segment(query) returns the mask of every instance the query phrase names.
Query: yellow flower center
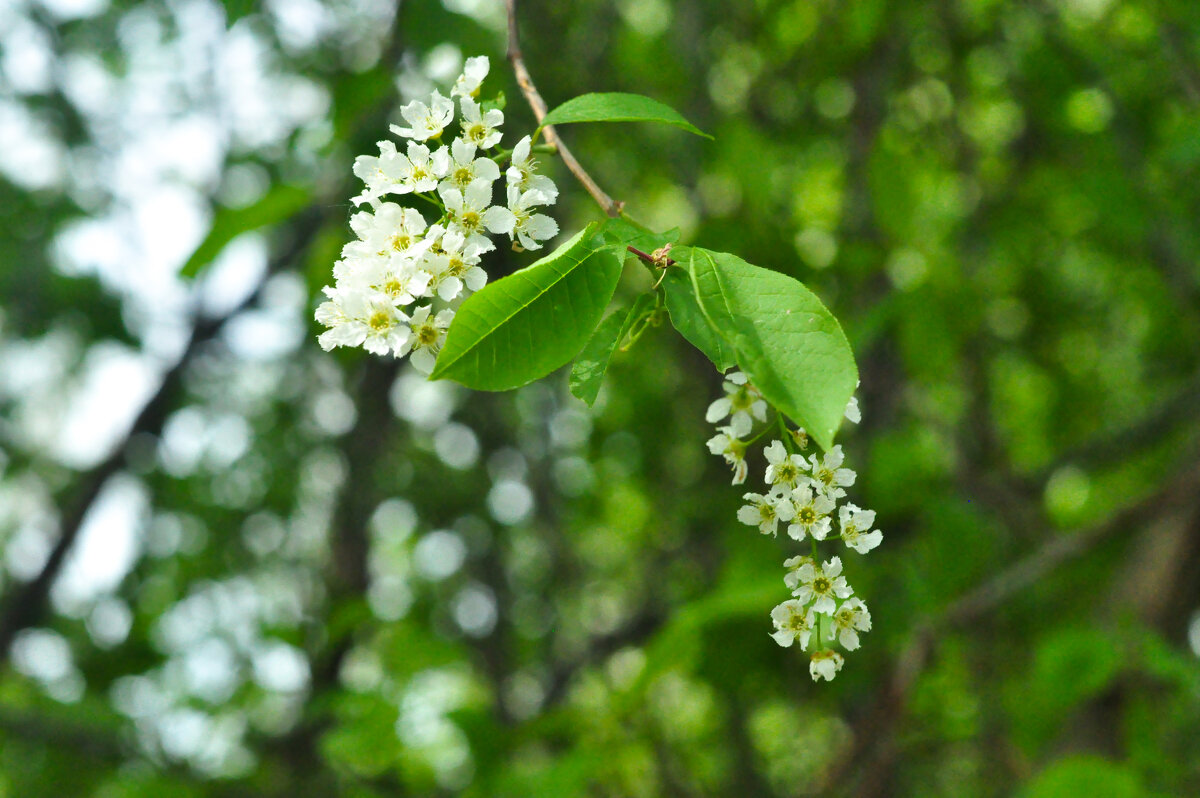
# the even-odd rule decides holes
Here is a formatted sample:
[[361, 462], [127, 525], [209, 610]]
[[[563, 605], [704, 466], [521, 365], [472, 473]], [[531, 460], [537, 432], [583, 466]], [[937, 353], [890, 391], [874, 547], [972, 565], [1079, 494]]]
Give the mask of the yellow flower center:
[[732, 408], [736, 411], [745, 411], [749, 410], [756, 399], [744, 386], [730, 396]]
[[469, 232], [473, 232], [478, 229], [481, 223], [481, 217], [476, 211], [467, 211], [461, 215], [460, 222], [461, 226]]
[[429, 346], [435, 343], [439, 337], [438, 330], [431, 324], [420, 325], [415, 331], [418, 341], [423, 346]]
[[372, 313], [368, 319], [368, 324], [373, 331], [378, 332], [386, 331], [393, 326], [392, 317], [386, 312], [382, 310], [377, 310]]

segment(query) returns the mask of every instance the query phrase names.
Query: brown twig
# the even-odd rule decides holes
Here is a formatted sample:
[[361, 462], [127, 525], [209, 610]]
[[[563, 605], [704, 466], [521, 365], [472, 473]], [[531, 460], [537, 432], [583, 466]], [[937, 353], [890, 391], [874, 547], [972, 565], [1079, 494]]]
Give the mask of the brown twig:
[[659, 253], [663, 250], [658, 250], [653, 254], [649, 254], [632, 246], [627, 246], [626, 250], [633, 254], [646, 263], [661, 268], [668, 267], [676, 265], [676, 261], [667, 257], [664, 252], [660, 257]]
[[[518, 84], [540, 126], [549, 109], [533, 82], [524, 62], [520, 47], [516, 11], [516, 0], [506, 0], [508, 27], [508, 38], [507, 57], [511, 64]], [[567, 167], [609, 217], [618, 217], [625, 203], [612, 199], [585, 170], [562, 141], [553, 126], [547, 126], [542, 128], [547, 143], [555, 146], [564, 163]]]

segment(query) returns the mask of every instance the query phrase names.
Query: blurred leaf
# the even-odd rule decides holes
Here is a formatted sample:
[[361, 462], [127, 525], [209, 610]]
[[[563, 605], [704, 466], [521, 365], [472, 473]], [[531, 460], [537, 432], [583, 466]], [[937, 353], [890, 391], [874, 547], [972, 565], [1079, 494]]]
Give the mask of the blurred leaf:
[[225, 10], [226, 20], [226, 28], [231, 27], [239, 20], [247, 16], [257, 10], [259, 3], [254, 0], [224, 0], [223, 5]]
[[1110, 629], [1069, 627], [1049, 631], [1038, 644], [1029, 678], [1015, 683], [1009, 697], [1014, 719], [1014, 734], [1030, 752], [1038, 750], [1050, 740], [1070, 710], [1105, 691], [1119, 674], [1125, 655]]
[[334, 766], [360, 777], [370, 778], [380, 775], [394, 763], [399, 753], [399, 742], [396, 738], [395, 727], [398, 711], [378, 696], [349, 694], [340, 698], [337, 708], [338, 723], [320, 739], [321, 752]]
[[1064, 710], [1105, 690], [1119, 672], [1124, 655], [1111, 631], [1095, 628], [1068, 628], [1051, 633], [1039, 644], [1034, 660], [1033, 677], [1037, 692], [1060, 709]]
[[1024, 798], [1079, 798], [1084, 795], [1096, 798], [1138, 798], [1147, 794], [1140, 784], [1136, 773], [1125, 765], [1111, 762], [1096, 756], [1077, 756], [1058, 760], [1038, 775], [1020, 794]]
[[711, 139], [713, 137], [698, 129], [672, 108], [654, 99], [640, 95], [625, 93], [589, 93], [568, 100], [550, 111], [542, 120], [541, 127], [582, 122], [624, 122], [637, 121], [658, 122], [674, 126], [695, 134]]
[[615, 289], [623, 264], [606, 246], [599, 232], [601, 223], [593, 223], [549, 255], [530, 266], [489, 285], [466, 300], [456, 314], [430, 379], [449, 378], [475, 389], [496, 391], [516, 388], [540, 378], [566, 363], [580, 351], [594, 330]]
[[243, 208], [223, 208], [217, 211], [208, 234], [192, 254], [182, 268], [179, 274], [185, 278], [194, 277], [211, 263], [228, 243], [236, 237], [244, 233], [280, 223], [299, 211], [311, 201], [311, 191], [307, 188], [280, 183], [267, 192], [259, 201]]
[[807, 430], [822, 449], [830, 449], [847, 404], [856, 387], [858, 375], [852, 351], [840, 325], [819, 299], [800, 282], [780, 273], [749, 264], [734, 255], [696, 248], [689, 250], [687, 261], [700, 306], [715, 329], [733, 346], [739, 364], [768, 401]]

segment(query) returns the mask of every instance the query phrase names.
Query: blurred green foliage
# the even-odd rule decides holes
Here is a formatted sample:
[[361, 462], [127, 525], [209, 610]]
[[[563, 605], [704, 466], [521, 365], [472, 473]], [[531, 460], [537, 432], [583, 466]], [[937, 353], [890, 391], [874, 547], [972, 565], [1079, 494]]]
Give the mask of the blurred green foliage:
[[[310, 314], [347, 232], [353, 156], [372, 150], [399, 106], [395, 83], [414, 87], [456, 55], [489, 54], [511, 133], [534, 126], [504, 60], [503, 7], [497, 0], [387, 3], [341, 0], [264, 3], [148, 0], [136, 3], [9, 2], [0, 18], [0, 297], [0, 796], [647, 796], [670, 795], [1168, 796], [1200, 794], [1200, 450], [1200, 5], [1187, 0], [997, 2], [532, 0], [519, 4], [526, 62], [551, 107], [583, 92], [631, 91], [664, 101], [716, 138], [712, 143], [662, 125], [573, 125], [561, 133], [602, 186], [647, 225], [803, 280], [841, 320], [858, 357], [864, 422], [841, 436], [858, 479], [850, 500], [878, 511], [885, 542], [871, 557], [846, 560], [856, 590], [871, 606], [875, 626], [834, 683], [812, 684], [804, 655], [771, 642], [769, 609], [786, 596], [779, 564], [791, 549], [735, 522], [741, 491], [705, 449], [704, 409], [721, 388], [707, 359], [664, 326], [614, 358], [593, 411], [568, 395], [566, 372], [511, 394], [472, 394], [352, 353], [322, 354]], [[187, 172], [204, 153], [184, 146], [174, 181], [202, 204], [198, 233], [164, 223], [198, 280], [164, 279], [176, 332], [135, 294], [155, 273], [139, 260], [124, 277], [92, 261], [115, 243], [82, 234], [131, 212], [112, 125], [138, 112], [138, 91], [157, 94], [163, 125], [196, 114], [219, 121], [199, 143], [219, 139], [213, 175]], [[118, 351], [155, 365], [150, 405], [106, 451], [73, 460], [61, 451], [99, 358]], [[99, 559], [125, 535], [135, 552], [117, 581], [74, 601], [54, 546], [84, 518], [75, 548]], [[237, 243], [258, 242], [265, 254], [261, 286], [224, 307], [196, 302]], [[555, 212], [569, 234], [598, 214], [559, 163], [545, 164], [565, 194]], [[261, 68], [279, 107], [222, 101], [251, 85]], [[629, 303], [651, 278], [628, 268], [616, 300]], [[180, 74], [195, 91], [154, 90], [149, 78]], [[113, 495], [136, 509], [124, 522], [98, 512]], [[505, 253], [494, 278], [531, 262]], [[233, 57], [255, 42], [257, 68]], [[120, 157], [156, 163], [151, 146]], [[28, 41], [44, 48], [44, 80]], [[116, 381], [128, 405], [146, 401]]]

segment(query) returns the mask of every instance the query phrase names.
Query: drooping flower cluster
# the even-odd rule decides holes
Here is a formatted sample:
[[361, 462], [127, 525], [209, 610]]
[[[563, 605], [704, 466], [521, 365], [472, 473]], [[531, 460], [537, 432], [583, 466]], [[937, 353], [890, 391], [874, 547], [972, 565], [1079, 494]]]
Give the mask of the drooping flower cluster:
[[[781, 524], [794, 541], [809, 540], [811, 553], [786, 559], [784, 583], [794, 597], [776, 606], [770, 614], [776, 631], [771, 636], [785, 648], [797, 642], [803, 650], [812, 649], [810, 672], [813, 679], [832, 680], [844, 663], [843, 655], [831, 648], [835, 643], [847, 652], [859, 648], [859, 633], [871, 630], [870, 612], [843, 575], [840, 555], [821, 562], [817, 543], [836, 538], [852, 551], [862, 555], [880, 545], [883, 533], [872, 529], [876, 513], [849, 503], [838, 505], [857, 478], [855, 472], [844, 467], [844, 456], [840, 444], [820, 456], [800, 454], [810, 445], [804, 429], [789, 429], [778, 412], [775, 419], [782, 435], [764, 447], [766, 493], [746, 492], [743, 497], [747, 503], [736, 513], [739, 521], [775, 537]], [[768, 403], [742, 372], [728, 374], [724, 383], [725, 396], [711, 403], [705, 419], [718, 425], [718, 434], [708, 441], [709, 452], [723, 457], [733, 470], [733, 485], [745, 483], [749, 470], [746, 458], [749, 447], [768, 432], [769, 424], [750, 439], [756, 422], [768, 422]], [[862, 419], [856, 398], [849, 401], [845, 417], [856, 424]]]
[[[538, 249], [559, 231], [554, 219], [535, 210], [557, 201], [557, 189], [549, 177], [537, 174], [530, 136], [523, 137], [511, 151], [500, 148], [503, 111], [477, 101], [490, 62], [483, 56], [468, 59], [448, 98], [435, 89], [429, 98], [411, 102], [400, 109], [406, 126], [391, 125], [391, 132], [406, 141], [402, 151], [393, 141], [378, 141], [379, 154], [358, 156], [352, 169], [365, 185], [353, 204], [367, 207], [351, 216], [350, 225], [358, 239], [347, 244], [334, 267], [335, 284], [324, 289], [327, 300], [318, 307], [315, 318], [328, 329], [317, 339], [326, 351], [338, 346], [360, 346], [374, 354], [411, 355], [414, 368], [430, 374], [454, 314], [454, 307], [466, 295], [483, 287], [488, 279], [480, 257], [495, 248], [492, 236], [507, 236], [515, 248]], [[431, 224], [418, 209], [401, 204], [415, 197], [441, 214]], [[505, 205], [493, 205], [494, 185], [505, 165]], [[447, 145], [441, 144], [444, 133], [453, 123], [459, 109], [458, 136]]]

